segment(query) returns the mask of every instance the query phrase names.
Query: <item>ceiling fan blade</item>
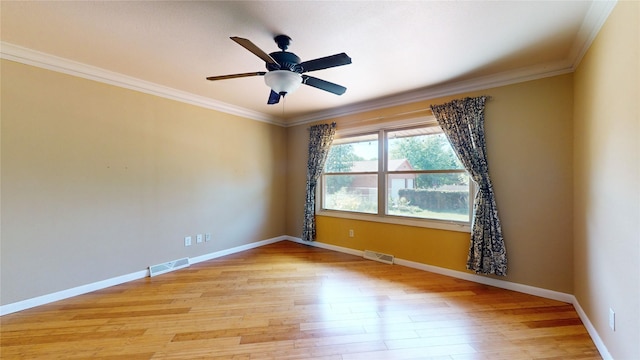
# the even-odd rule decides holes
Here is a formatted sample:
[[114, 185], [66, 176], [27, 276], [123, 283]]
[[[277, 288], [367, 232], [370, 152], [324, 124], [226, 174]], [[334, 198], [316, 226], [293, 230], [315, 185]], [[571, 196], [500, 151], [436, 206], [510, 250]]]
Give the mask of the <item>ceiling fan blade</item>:
[[271, 91], [267, 104], [270, 105], [276, 104], [279, 102], [281, 95], [272, 90]]
[[346, 87], [320, 79], [306, 75], [302, 75], [303, 80], [302, 83], [323, 90], [333, 93], [337, 95], [341, 95], [345, 93]]
[[352, 60], [346, 53], [342, 53], [338, 54], [303, 62], [298, 65], [302, 68], [302, 73], [307, 72], [319, 70], [344, 65], [351, 64]]
[[266, 72], [250, 72], [249, 73], [229, 74], [231, 75], [214, 76], [208, 77], [205, 79], [213, 81], [228, 79], [245, 77], [258, 76], [262, 76], [266, 74]]
[[266, 53], [257, 46], [250, 41], [250, 40], [238, 37], [229, 37], [234, 41], [240, 45], [260, 58], [267, 63], [278, 66], [279, 68], [279, 65], [270, 55]]

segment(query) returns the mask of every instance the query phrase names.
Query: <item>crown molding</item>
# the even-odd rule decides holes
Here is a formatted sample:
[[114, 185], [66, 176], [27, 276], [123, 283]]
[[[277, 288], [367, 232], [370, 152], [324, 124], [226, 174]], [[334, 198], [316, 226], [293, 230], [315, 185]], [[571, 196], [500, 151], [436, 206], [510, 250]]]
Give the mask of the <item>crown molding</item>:
[[222, 102], [206, 97], [197, 95], [143, 80], [89, 65], [8, 43], [0, 41], [0, 58], [70, 75], [124, 88], [177, 101], [242, 117], [281, 126], [285, 125], [282, 119]]
[[457, 82], [450, 82], [392, 96], [372, 100], [304, 115], [290, 119], [287, 123], [287, 127], [305, 124], [395, 106], [468, 92], [482, 90], [555, 76], [573, 72], [578, 66], [616, 4], [618, 0], [594, 0], [591, 5], [576, 36], [572, 47], [566, 60], [533, 66]]
[[487, 89], [574, 72], [616, 4], [618, 0], [607, 0], [605, 1], [593, 1], [576, 36], [574, 44], [565, 60], [561, 61], [533, 66], [466, 80], [449, 82], [421, 89], [303, 115], [286, 120], [263, 113], [236, 106], [206, 97], [186, 92], [88, 65], [4, 42], [0, 41], [0, 58], [14, 61], [50, 70], [84, 78], [214, 110], [233, 115], [285, 127], [290, 127], [375, 110], [469, 92]]
[[562, 61], [534, 66], [456, 82], [450, 82], [426, 88], [345, 106], [301, 116], [288, 120], [286, 127], [293, 126], [366, 112], [396, 106], [468, 92], [482, 90], [555, 76], [573, 72], [572, 64]]
[[605, 1], [593, 1], [574, 40], [574, 44], [567, 58], [572, 59], [572, 69], [575, 70], [578, 66], [608, 17], [618, 1], [616, 0], [607, 0]]

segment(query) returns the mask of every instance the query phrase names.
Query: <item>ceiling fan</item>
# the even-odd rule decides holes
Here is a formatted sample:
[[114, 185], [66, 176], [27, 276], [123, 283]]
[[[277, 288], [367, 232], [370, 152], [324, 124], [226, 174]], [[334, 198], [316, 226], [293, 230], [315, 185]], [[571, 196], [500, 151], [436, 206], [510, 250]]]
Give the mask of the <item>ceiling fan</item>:
[[267, 72], [262, 71], [209, 77], [205, 78], [212, 81], [235, 78], [258, 76], [264, 76], [265, 82], [271, 89], [267, 104], [277, 104], [282, 97], [298, 88], [301, 83], [339, 95], [343, 94], [347, 90], [343, 86], [304, 74], [304, 73], [339, 66], [350, 64], [352, 59], [344, 53], [337, 54], [312, 60], [301, 62], [300, 58], [293, 53], [286, 51], [290, 44], [291, 38], [285, 35], [277, 35], [274, 39], [281, 50], [267, 54], [249, 40], [238, 37], [229, 37], [234, 41], [266, 62]]

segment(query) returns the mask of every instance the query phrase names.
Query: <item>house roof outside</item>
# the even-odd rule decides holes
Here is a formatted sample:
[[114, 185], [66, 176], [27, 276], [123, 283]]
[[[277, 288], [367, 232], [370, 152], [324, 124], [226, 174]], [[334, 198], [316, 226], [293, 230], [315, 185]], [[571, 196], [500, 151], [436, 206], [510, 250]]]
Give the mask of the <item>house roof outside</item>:
[[[353, 172], [378, 172], [378, 160], [369, 160], [367, 161], [354, 161], [351, 170]], [[389, 171], [395, 171], [414, 170], [414, 169], [409, 162], [408, 159], [390, 159], [388, 162]]]

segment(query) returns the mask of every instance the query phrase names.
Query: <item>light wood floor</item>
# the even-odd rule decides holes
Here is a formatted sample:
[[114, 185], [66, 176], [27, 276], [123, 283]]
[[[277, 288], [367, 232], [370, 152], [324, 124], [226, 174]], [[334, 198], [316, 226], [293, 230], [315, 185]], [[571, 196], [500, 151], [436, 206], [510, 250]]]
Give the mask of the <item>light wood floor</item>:
[[572, 305], [399, 266], [382, 264], [349, 255], [285, 241], [198, 264], [182, 270], [132, 282], [36, 308], [1, 317], [1, 359], [326, 359], [457, 359], [601, 359]]

